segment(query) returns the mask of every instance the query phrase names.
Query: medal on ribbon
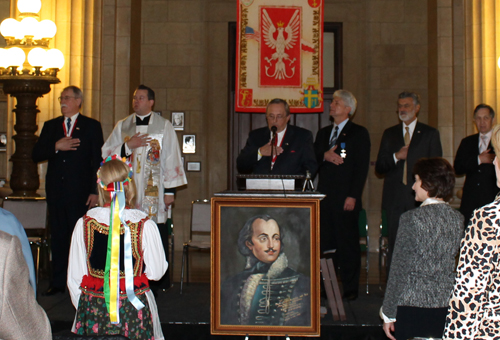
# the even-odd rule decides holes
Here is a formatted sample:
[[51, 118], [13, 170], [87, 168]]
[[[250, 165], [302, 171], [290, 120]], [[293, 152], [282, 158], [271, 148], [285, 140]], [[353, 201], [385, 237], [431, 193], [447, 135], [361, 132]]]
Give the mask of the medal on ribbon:
[[346, 157], [345, 143], [341, 143], [341, 151], [340, 156], [345, 159]]

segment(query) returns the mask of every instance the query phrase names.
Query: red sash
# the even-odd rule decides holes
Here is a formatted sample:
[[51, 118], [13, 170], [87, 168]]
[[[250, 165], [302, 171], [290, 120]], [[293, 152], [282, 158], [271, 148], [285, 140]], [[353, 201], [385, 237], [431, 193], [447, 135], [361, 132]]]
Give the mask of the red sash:
[[[276, 137], [274, 141], [274, 146], [277, 147], [277, 146], [281, 147], [286, 134], [286, 129], [284, 134], [283, 135], [283, 139], [282, 137], [281, 141], [279, 145], [277, 145], [278, 139], [278, 134], [277, 132], [275, 137]], [[273, 153], [272, 164], [274, 164], [277, 158], [277, 156], [276, 152]]]
[[[68, 133], [66, 123], [66, 119], [63, 119], [63, 127], [65, 135], [71, 137], [75, 127], [76, 125], [77, 119], [77, 117], [72, 125], [71, 130], [71, 132], [70, 130], [68, 135]], [[64, 117], [67, 118], [69, 117]]]

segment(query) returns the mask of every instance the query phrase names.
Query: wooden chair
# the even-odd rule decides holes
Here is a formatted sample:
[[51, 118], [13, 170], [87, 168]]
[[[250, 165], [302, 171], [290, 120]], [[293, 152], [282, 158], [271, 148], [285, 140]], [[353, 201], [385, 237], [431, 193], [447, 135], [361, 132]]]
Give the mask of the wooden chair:
[[[170, 282], [172, 282], [174, 270], [174, 245], [175, 247], [174, 238], [174, 227], [173, 220], [172, 218], [168, 218], [166, 222], [166, 225], [168, 229], [169, 243], [170, 250], [171, 250], [169, 262], [169, 268], [171, 280]], [[168, 254], [168, 249], [166, 251]]]
[[47, 205], [45, 197], [28, 198], [6, 197], [3, 202], [3, 208], [15, 215], [26, 231], [30, 245], [36, 247], [36, 255], [35, 266], [37, 286], [38, 286], [40, 265], [40, 257], [42, 249], [47, 257], [50, 253], [50, 249], [48, 241], [47, 216]]
[[193, 238], [193, 233], [209, 235], [211, 231], [211, 205], [209, 200], [204, 199], [202, 200], [197, 200], [192, 202], [191, 224], [190, 229], [190, 237], [189, 241], [183, 244], [183, 252], [181, 272], [181, 276], [180, 295], [183, 291], [184, 274], [186, 271], [186, 284], [189, 284], [189, 248], [209, 250], [211, 246], [210, 239], [207, 241], [202, 239], [197, 240]]
[[369, 243], [368, 226], [366, 210], [362, 209], [359, 214], [358, 222], [360, 241], [360, 249], [363, 254], [364, 251], [366, 260], [365, 262], [366, 272], [366, 294], [369, 294], [369, 286], [368, 282], [369, 268]]
[[379, 250], [378, 248], [379, 256], [379, 286], [381, 286], [382, 276], [382, 269], [383, 265], [387, 270], [387, 257], [389, 249], [388, 248], [388, 235], [387, 216], [386, 211], [382, 209], [381, 216], [380, 224], [379, 229], [380, 229], [379, 240]]

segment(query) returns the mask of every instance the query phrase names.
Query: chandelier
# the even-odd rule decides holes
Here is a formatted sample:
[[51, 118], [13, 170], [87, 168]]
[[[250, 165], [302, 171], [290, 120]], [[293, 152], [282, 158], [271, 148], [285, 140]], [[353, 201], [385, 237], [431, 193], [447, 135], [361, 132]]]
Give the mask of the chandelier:
[[4, 94], [14, 97], [17, 103], [14, 110], [16, 123], [13, 127], [16, 133], [12, 138], [15, 142], [15, 151], [9, 159], [12, 163], [12, 169], [9, 185], [13, 192], [10, 196], [29, 197], [35, 197], [40, 184], [37, 165], [31, 159], [32, 150], [38, 138], [35, 133], [38, 129], [36, 117], [38, 112], [37, 99], [43, 96], [51, 91], [51, 85], [61, 83], [56, 74], [64, 66], [64, 57], [61, 51], [49, 48], [49, 43], [56, 33], [56, 25], [50, 20], [39, 21], [38, 13], [41, 8], [41, 0], [17, 0], [17, 7], [20, 13], [19, 21], [13, 18], [5, 19], [0, 25], [0, 32], [6, 40], [6, 48], [0, 50], [0, 84]]
[[57, 28], [54, 22], [50, 20], [46, 20], [38, 21], [39, 17], [38, 13], [41, 8], [41, 0], [18, 0], [17, 7], [20, 13], [19, 17], [20, 21], [13, 18], [7, 18], [0, 25], [0, 33], [5, 39], [7, 46], [6, 48], [0, 48], [0, 76], [16, 76], [20, 75], [57, 77], [57, 72], [64, 66], [64, 58], [63, 54], [60, 50], [53, 48], [49, 48], [50, 41], [56, 34]]

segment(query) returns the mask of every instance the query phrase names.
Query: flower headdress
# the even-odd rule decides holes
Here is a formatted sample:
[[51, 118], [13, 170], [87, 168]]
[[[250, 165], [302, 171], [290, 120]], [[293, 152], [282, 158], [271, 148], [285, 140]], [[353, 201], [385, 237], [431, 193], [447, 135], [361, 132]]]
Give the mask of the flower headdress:
[[129, 169], [129, 173], [127, 177], [124, 181], [120, 182], [116, 182], [110, 183], [106, 186], [102, 181], [100, 177], [101, 168], [99, 168], [97, 172], [97, 182], [101, 187], [107, 191], [114, 191], [114, 187], [115, 183], [121, 183], [124, 185], [128, 185], [128, 183], [130, 183], [133, 173], [133, 168], [131, 162], [127, 161], [126, 157], [119, 157], [119, 156], [115, 154], [116, 155], [109, 156], [101, 162], [100, 166], [102, 167], [104, 164], [108, 162], [113, 160], [117, 160], [121, 161], [127, 165], [128, 165]]
[[108, 241], [105, 271], [104, 278], [104, 292], [106, 304], [110, 317], [111, 324], [116, 324], [120, 323], [119, 316], [119, 307], [120, 253], [120, 226], [123, 225], [125, 230], [124, 239], [124, 250], [125, 284], [127, 296], [134, 307], [138, 310], [142, 309], [144, 305], [137, 297], [134, 293], [132, 252], [130, 228], [124, 220], [123, 215], [125, 207], [125, 199], [124, 186], [130, 183], [133, 172], [131, 163], [117, 155], [113, 155], [106, 158], [101, 165], [113, 160], [118, 160], [123, 162], [129, 166], [130, 170], [126, 180], [109, 183], [105, 186], [100, 177], [101, 167], [97, 173], [97, 183], [105, 190], [109, 192], [111, 204], [110, 205], [110, 217]]

